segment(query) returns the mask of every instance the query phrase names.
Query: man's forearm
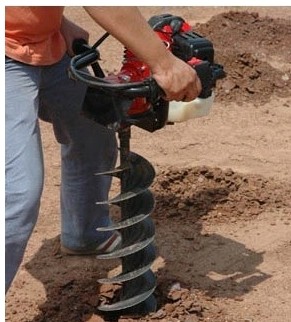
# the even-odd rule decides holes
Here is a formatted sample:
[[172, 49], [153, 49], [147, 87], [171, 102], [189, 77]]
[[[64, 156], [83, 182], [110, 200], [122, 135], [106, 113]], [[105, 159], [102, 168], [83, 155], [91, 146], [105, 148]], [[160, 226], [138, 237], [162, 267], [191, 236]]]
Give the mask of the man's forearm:
[[97, 23], [129, 49], [142, 61], [146, 63], [150, 67], [153, 77], [165, 93], [164, 98], [170, 100], [179, 100], [190, 101], [199, 95], [201, 89], [201, 85], [200, 81], [192, 67], [176, 57], [169, 51], [161, 40], [151, 28], [140, 12], [137, 7], [91, 7], [83, 7], [95, 21]]

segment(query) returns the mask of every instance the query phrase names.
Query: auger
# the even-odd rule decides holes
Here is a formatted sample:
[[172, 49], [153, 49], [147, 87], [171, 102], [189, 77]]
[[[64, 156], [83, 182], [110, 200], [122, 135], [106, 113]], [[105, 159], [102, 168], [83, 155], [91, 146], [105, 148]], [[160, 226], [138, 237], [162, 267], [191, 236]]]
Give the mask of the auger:
[[[120, 208], [120, 220], [109, 227], [99, 227], [99, 231], [120, 231], [122, 238], [122, 247], [108, 254], [102, 254], [97, 257], [104, 259], [121, 258], [122, 272], [114, 277], [100, 279], [99, 283], [122, 284], [119, 298], [112, 303], [101, 304], [97, 309], [107, 312], [119, 312], [136, 315], [140, 315], [155, 311], [157, 307], [157, 302], [153, 294], [156, 287], [156, 278], [151, 268], [156, 256], [154, 243], [155, 229], [151, 214], [154, 209], [155, 201], [150, 189], [155, 176], [155, 171], [151, 163], [141, 156], [130, 151], [131, 126], [137, 126], [149, 132], [153, 132], [162, 128], [169, 122], [169, 103], [162, 98], [163, 92], [151, 76], [149, 67], [137, 59], [129, 50], [125, 48], [123, 64], [120, 72], [116, 75], [105, 76], [98, 62], [100, 54], [97, 48], [110, 34], [106, 33], [91, 48], [83, 40], [77, 40], [74, 45], [74, 49], [77, 55], [72, 58], [69, 72], [73, 79], [85, 82], [88, 86], [83, 111], [88, 117], [101, 124], [113, 129], [118, 133], [119, 145], [119, 167], [95, 175], [108, 175], [117, 177], [120, 181], [120, 193], [116, 196], [109, 200], [97, 201], [97, 204], [114, 204]], [[192, 31], [190, 26], [181, 17], [165, 14], [152, 17], [148, 22], [168, 48], [178, 57], [187, 62], [195, 69], [202, 83], [202, 92], [199, 97], [206, 101], [212, 94], [217, 80], [225, 76], [222, 65], [214, 64], [214, 51], [212, 42]], [[87, 66], [92, 66], [94, 75], [88, 71]]]

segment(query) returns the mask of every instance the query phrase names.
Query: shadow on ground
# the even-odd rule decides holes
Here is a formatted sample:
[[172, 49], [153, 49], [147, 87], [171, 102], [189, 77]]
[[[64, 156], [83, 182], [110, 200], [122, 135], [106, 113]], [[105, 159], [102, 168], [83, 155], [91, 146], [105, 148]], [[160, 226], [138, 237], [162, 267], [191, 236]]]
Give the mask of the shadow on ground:
[[[247, 249], [243, 244], [231, 239], [215, 234], [202, 234], [202, 221], [218, 202], [228, 194], [227, 190], [217, 192], [213, 191], [198, 192], [199, 202], [203, 202], [203, 196], [207, 196], [207, 210], [204, 206], [201, 213], [188, 214], [192, 219], [187, 221], [186, 212], [182, 218], [160, 216], [155, 212], [157, 255], [163, 259], [165, 265], [157, 271], [158, 286], [156, 294], [160, 308], [170, 301], [167, 297], [167, 288], [170, 283], [178, 283], [191, 290], [199, 290], [206, 297], [213, 297], [236, 298], [253, 290], [255, 286], [270, 277], [257, 268], [263, 261], [263, 253]], [[56, 321], [86, 321], [97, 312], [96, 308], [98, 304], [100, 291], [97, 279], [107, 275], [107, 273], [118, 265], [120, 261], [104, 261], [98, 260], [93, 256], [80, 257], [64, 256], [59, 251], [59, 236], [53, 239], [44, 240], [42, 246], [32, 259], [25, 267], [29, 273], [43, 284], [46, 291], [46, 302], [39, 307], [41, 313], [34, 318], [32, 322]], [[158, 196], [159, 202], [165, 205], [167, 196]], [[211, 201], [209, 196], [214, 196]], [[198, 220], [193, 220], [194, 215]]]

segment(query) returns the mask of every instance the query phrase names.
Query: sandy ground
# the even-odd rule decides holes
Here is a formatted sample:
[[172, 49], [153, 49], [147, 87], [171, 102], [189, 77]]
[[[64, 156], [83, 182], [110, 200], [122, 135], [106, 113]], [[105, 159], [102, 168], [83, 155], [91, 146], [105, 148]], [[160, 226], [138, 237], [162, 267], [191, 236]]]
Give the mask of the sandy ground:
[[[147, 18], [154, 14], [166, 12], [181, 16], [192, 24], [194, 28], [213, 41], [217, 54], [217, 60], [224, 65], [229, 76], [217, 86], [217, 99], [208, 117], [168, 126], [154, 134], [132, 127], [132, 150], [149, 160], [154, 166], [157, 173], [152, 189], [156, 197], [157, 206], [152, 216], [156, 226], [157, 260], [153, 268], [157, 275], [158, 286], [156, 293], [159, 305], [157, 313], [136, 319], [140, 321], [282, 322], [291, 322], [291, 212], [290, 195], [291, 161], [291, 88], [290, 84], [291, 72], [290, 53], [291, 33], [291, 9], [280, 7], [241, 8], [215, 7], [143, 7], [142, 11]], [[59, 147], [56, 143], [49, 124], [41, 123], [45, 158], [46, 179], [39, 219], [28, 246], [22, 266], [6, 298], [6, 321], [15, 322], [77, 322], [81, 321], [102, 322], [105, 318], [95, 310], [101, 294], [107, 291], [100, 289], [96, 280], [117, 267], [117, 262], [108, 262], [89, 257], [80, 258], [64, 256], [58, 252], [60, 166]], [[105, 70], [118, 70], [123, 48], [113, 40], [108, 40], [101, 52]], [[68, 17], [75, 18], [83, 26], [92, 31], [92, 42], [103, 33], [93, 25], [81, 8], [70, 7], [66, 9]], [[179, 284], [179, 289], [174, 296], [168, 289]], [[119, 321], [128, 322], [134, 319], [122, 317]]]

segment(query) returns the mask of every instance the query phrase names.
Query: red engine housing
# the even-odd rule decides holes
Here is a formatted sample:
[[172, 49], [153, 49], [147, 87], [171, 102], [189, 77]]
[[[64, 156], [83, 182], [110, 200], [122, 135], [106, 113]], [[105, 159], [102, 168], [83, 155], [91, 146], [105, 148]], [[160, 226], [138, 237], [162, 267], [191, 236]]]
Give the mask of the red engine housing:
[[[124, 53], [124, 58], [120, 72], [116, 75], [109, 76], [108, 79], [109, 79], [116, 83], [138, 82], [150, 77], [151, 75], [150, 69], [147, 64], [141, 61], [130, 51], [127, 48]], [[136, 115], [140, 115], [146, 112], [151, 108], [151, 104], [147, 100], [146, 98], [141, 97], [133, 100], [132, 104], [128, 112], [128, 114], [132, 116]], [[160, 30], [155, 32], [164, 43], [167, 49], [170, 50], [172, 49], [173, 37], [173, 30], [170, 25], [166, 25]], [[191, 30], [191, 26], [184, 21], [179, 31], [180, 32], [186, 32]]]

